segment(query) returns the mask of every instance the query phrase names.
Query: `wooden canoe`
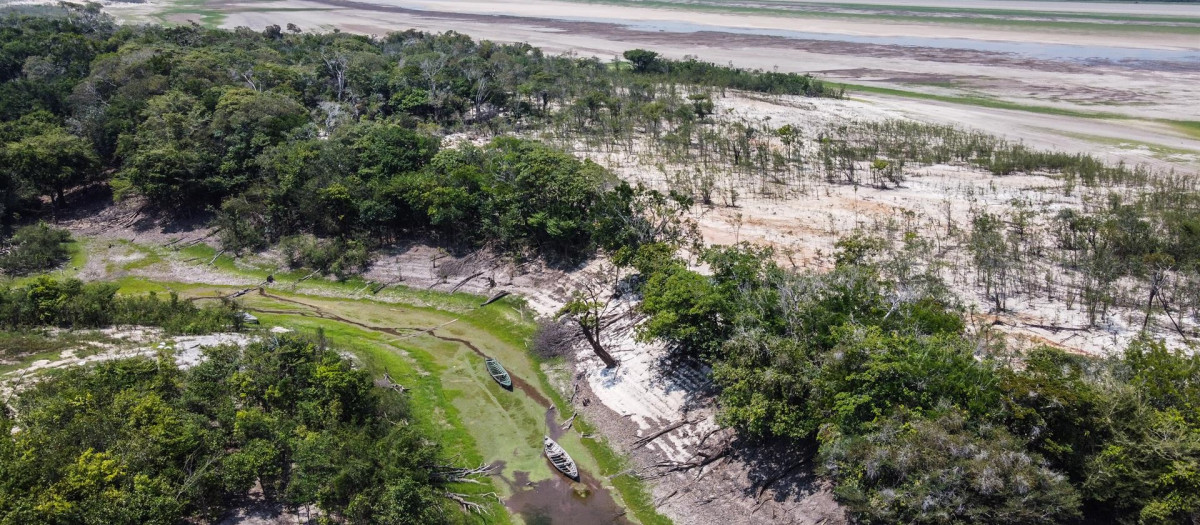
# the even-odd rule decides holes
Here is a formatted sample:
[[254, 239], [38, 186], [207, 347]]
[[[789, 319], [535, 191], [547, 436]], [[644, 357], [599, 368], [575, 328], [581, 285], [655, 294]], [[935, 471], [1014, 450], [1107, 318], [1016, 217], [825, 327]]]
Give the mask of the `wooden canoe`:
[[512, 381], [509, 374], [498, 361], [493, 358], [486, 358], [485, 365], [489, 373], [499, 384], [505, 388], [512, 388]]
[[569, 455], [562, 447], [549, 437], [545, 435], [544, 440], [544, 446], [545, 454], [557, 470], [573, 480], [578, 480], [579, 476], [577, 465]]

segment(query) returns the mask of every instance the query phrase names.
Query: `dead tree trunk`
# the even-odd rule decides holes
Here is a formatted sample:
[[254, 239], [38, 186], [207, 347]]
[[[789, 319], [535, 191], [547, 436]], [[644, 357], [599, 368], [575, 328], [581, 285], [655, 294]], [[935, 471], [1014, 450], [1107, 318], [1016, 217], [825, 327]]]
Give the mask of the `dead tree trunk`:
[[591, 346], [594, 352], [604, 363], [607, 368], [614, 368], [619, 364], [604, 347], [600, 344], [599, 333], [600, 328], [598, 320], [595, 327], [589, 327], [580, 319], [580, 326], [585, 338]]

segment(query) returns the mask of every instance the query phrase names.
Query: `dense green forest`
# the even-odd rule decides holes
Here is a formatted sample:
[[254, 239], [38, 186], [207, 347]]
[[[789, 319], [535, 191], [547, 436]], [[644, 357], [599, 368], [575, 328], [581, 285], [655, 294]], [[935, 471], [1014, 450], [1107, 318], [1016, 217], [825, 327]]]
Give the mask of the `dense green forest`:
[[910, 260], [882, 257], [883, 241], [858, 234], [840, 241], [835, 269], [825, 273], [787, 271], [774, 264], [771, 250], [747, 246], [710, 248], [701, 258], [713, 274], [702, 275], [654, 244], [646, 245], [632, 259], [642, 276], [643, 310], [650, 318], [641, 328], [641, 338], [665, 340], [674, 356], [709, 363], [718, 390], [721, 421], [757, 438], [819, 442], [819, 467], [837, 483], [835, 493], [860, 523], [1192, 523], [1200, 518], [1200, 358], [1145, 338], [1111, 358], [1083, 357], [1045, 346], [1018, 357], [1004, 352], [1002, 338], [991, 338], [986, 327], [969, 330], [963, 311], [936, 274], [914, 270]]
[[374, 387], [369, 376], [316, 339], [287, 336], [251, 344], [243, 350], [232, 345], [206, 349], [206, 360], [185, 371], [175, 367], [169, 355], [104, 362], [91, 368], [73, 367], [36, 383], [11, 401], [13, 413], [0, 414], [0, 431], [12, 438], [0, 440], [0, 522], [8, 524], [178, 524], [186, 518], [220, 519], [231, 509], [243, 504], [253, 488], [269, 501], [354, 523], [432, 524], [446, 521], [443, 493], [451, 470], [441, 467], [438, 447], [405, 422], [408, 412], [399, 393]]
[[[1200, 519], [1200, 360], [1146, 337], [1111, 358], [1082, 357], [1046, 347], [1017, 357], [966, 313], [931, 260], [945, 254], [907, 228], [893, 227], [899, 240], [852, 234], [839, 242], [832, 271], [784, 270], [773, 250], [744, 246], [697, 249], [677, 215], [695, 202], [737, 206], [739, 189], [769, 196], [819, 195], [819, 185], [894, 187], [904, 182], [904, 169], [942, 163], [969, 166], [997, 177], [1026, 172], [1053, 173], [1067, 195], [1088, 192], [1080, 207], [1056, 210], [1049, 233], [1040, 237], [1026, 210], [976, 212], [959, 231], [946, 222], [947, 243], [961, 245], [994, 312], [1004, 312], [1010, 297], [1054, 296], [1053, 276], [1036, 261], [1048, 260], [1078, 282], [1072, 293], [1096, 327], [1111, 307], [1145, 308], [1172, 315], [1200, 309], [1200, 200], [1195, 181], [1077, 155], [1045, 152], [955, 128], [896, 122], [844, 123], [807, 138], [791, 126], [719, 120], [713, 99], [733, 89], [764, 95], [843, 96], [842, 90], [805, 75], [742, 70], [631, 49], [621, 62], [550, 56], [531, 46], [477, 42], [458, 34], [395, 33], [377, 38], [341, 34], [116, 25], [93, 7], [12, 9], [0, 23], [0, 222], [17, 231], [0, 261], [8, 275], [40, 271], [65, 259], [63, 232], [28, 222], [70, 213], [92, 188], [110, 188], [117, 199], [138, 198], [162, 217], [211, 221], [224, 248], [237, 254], [277, 245], [288, 263], [344, 277], [365, 269], [375, 248], [411, 239], [566, 261], [584, 258], [600, 248], [635, 270], [645, 339], [667, 342], [672, 357], [709, 364], [719, 394], [721, 420], [749, 438], [819, 443], [817, 461], [858, 523], [1187, 523]], [[317, 341], [283, 339], [236, 350], [215, 349], [204, 364], [183, 372], [138, 359], [67, 372], [22, 394], [13, 408], [30, 423], [0, 444], [0, 510], [13, 522], [175, 522], [182, 516], [220, 516], [259, 478], [264, 492], [293, 506], [312, 505], [358, 522], [437, 522], [437, 450], [403, 427], [379, 422], [406, 417], [399, 400], [370, 390], [365, 378]], [[234, 305], [200, 308], [172, 297], [120, 297], [112, 285], [42, 279], [0, 290], [0, 323], [9, 329], [90, 327], [137, 321], [179, 332], [209, 331], [241, 322]], [[671, 175], [671, 194], [628, 186], [602, 167], [557, 148], [576, 141], [611, 152], [646, 151], [687, 168]], [[487, 139], [443, 147], [443, 138], [460, 132]], [[698, 261], [677, 257], [680, 247], [701, 254]]]
[[[117, 198], [140, 196], [162, 214], [178, 217], [212, 214], [226, 248], [239, 252], [281, 242], [294, 246], [294, 262], [344, 274], [364, 266], [370, 248], [416, 236], [456, 246], [490, 245], [511, 252], [572, 259], [615, 240], [614, 222], [603, 218], [626, 216], [634, 194], [601, 168], [530, 140], [502, 138], [481, 147], [440, 151], [441, 136], [469, 126], [488, 131], [534, 129], [553, 119], [594, 119], [600, 111], [619, 109], [628, 86], [637, 86], [650, 102], [663, 84], [694, 84], [817, 96], [840, 95], [811, 76], [739, 70], [697, 61], [668, 61], [644, 51], [633, 69], [590, 59], [548, 56], [531, 46], [477, 42], [458, 34], [395, 33], [376, 39], [339, 33], [299, 34], [274, 26], [263, 32], [210, 30], [198, 27], [118, 26], [90, 5], [28, 16], [15, 9], [0, 22], [0, 109], [1, 219], [6, 225], [32, 214], [56, 213], [73, 206], [67, 190], [91, 183], [110, 183]], [[698, 103], [679, 108], [676, 118], [695, 119], [706, 110]], [[332, 241], [320, 246], [306, 235]]]

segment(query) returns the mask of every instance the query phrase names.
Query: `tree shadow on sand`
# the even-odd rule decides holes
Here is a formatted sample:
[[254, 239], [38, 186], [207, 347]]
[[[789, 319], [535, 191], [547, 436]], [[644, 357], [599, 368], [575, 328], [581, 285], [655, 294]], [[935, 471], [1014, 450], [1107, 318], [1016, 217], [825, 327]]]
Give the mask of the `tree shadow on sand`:
[[780, 439], [764, 440], [752, 440], [737, 438], [731, 444], [733, 457], [747, 465], [750, 484], [743, 488], [743, 495], [761, 502], [768, 498], [777, 502], [796, 501], [811, 496], [821, 490], [822, 480], [816, 473], [817, 461], [817, 443], [813, 441], [801, 441]]

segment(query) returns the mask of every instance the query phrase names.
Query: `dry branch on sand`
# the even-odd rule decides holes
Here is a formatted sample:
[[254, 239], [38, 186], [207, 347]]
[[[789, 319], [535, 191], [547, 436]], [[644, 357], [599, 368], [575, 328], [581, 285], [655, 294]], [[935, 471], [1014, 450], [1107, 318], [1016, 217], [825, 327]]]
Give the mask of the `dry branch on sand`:
[[442, 495], [447, 498], [459, 504], [463, 512], [479, 514], [488, 514], [488, 509], [483, 504], [473, 501], [467, 498], [484, 498], [488, 499], [495, 498], [498, 503], [501, 500], [495, 492], [491, 492], [483, 494], [474, 495], [468, 494], [447, 492]]
[[658, 438], [685, 425], [693, 424], [695, 421], [685, 419], [671, 425], [648, 436], [640, 438], [633, 442], [632, 449], [638, 449], [648, 444]]

